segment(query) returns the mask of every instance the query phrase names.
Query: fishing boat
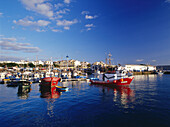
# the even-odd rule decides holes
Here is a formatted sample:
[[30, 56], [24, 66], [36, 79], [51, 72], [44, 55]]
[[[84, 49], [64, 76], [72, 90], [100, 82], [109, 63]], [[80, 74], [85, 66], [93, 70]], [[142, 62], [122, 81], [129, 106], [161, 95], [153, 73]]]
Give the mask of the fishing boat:
[[56, 90], [61, 91], [68, 91], [70, 89], [68, 87], [56, 86]]
[[161, 70], [160, 69], [157, 73], [157, 74], [162, 75], [165, 73]]
[[159, 75], [163, 75], [165, 73], [161, 72], [158, 72]]
[[12, 82], [8, 84], [7, 83], [7, 87], [11, 87], [24, 86], [22, 87], [27, 86], [25, 87], [30, 86], [31, 86], [32, 82], [25, 80], [20, 80]]
[[98, 80], [100, 81], [94, 80], [90, 80], [91, 84], [95, 84], [108, 85], [130, 85], [130, 84], [132, 81], [134, 77], [128, 77], [126, 78], [117, 79], [113, 80], [102, 81]]
[[133, 76], [127, 77], [129, 76], [119, 76], [115, 73], [116, 74], [105, 73], [107, 74], [100, 74], [99, 76], [99, 80], [96, 80], [90, 79], [91, 84], [95, 84], [106, 85], [111, 85], [116, 86], [114, 85], [119, 86], [126, 85], [130, 85], [130, 84], [134, 78]]
[[53, 77], [48, 77], [41, 79], [41, 81], [40, 85], [51, 86], [57, 86], [58, 82], [62, 79], [61, 78]]
[[14, 82], [7, 84], [7, 87], [17, 87], [18, 85], [18, 83]]

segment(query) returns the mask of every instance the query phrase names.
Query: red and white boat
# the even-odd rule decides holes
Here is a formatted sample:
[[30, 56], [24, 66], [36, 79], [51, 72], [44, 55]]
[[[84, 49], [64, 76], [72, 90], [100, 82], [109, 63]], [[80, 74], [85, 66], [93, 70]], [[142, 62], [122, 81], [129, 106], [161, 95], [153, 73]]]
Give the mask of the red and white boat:
[[48, 77], [41, 79], [41, 81], [40, 85], [49, 86], [57, 86], [58, 82], [62, 79], [61, 78], [53, 77]]
[[130, 84], [134, 78], [133, 76], [127, 77], [129, 76], [125, 76], [121, 77], [123, 76], [119, 76], [116, 74], [101, 74], [100, 73], [99, 78], [98, 80], [94, 80], [90, 79], [91, 84], [95, 84], [106, 85], [115, 86], [119, 86], [130, 85]]

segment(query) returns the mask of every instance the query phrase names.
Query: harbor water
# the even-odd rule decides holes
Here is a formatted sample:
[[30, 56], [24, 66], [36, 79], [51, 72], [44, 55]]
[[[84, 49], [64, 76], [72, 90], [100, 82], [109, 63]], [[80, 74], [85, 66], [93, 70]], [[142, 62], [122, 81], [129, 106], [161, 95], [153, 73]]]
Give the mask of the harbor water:
[[133, 81], [129, 87], [106, 87], [95, 85], [91, 85], [85, 81], [71, 82], [67, 82], [59, 83], [59, 85], [68, 87], [70, 91], [64, 92], [58, 92], [54, 95], [44, 96], [40, 88], [38, 83], [31, 84], [31, 89], [28, 93], [24, 94], [18, 94], [18, 87], [8, 87], [4, 84], [0, 84], [0, 127], [25, 127], [29, 126], [36, 127], [73, 127], [111, 127], [115, 126], [128, 127], [166, 127], [170, 126], [170, 75], [164, 75], [136, 75]]

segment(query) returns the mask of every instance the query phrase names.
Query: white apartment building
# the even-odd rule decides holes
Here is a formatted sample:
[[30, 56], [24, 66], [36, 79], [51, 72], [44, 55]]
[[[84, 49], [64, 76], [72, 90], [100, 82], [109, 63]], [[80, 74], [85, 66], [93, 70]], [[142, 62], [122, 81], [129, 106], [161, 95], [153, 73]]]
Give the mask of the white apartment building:
[[88, 68], [88, 66], [89, 62], [81, 62], [82, 69], [83, 68]]
[[60, 68], [64, 68], [62, 69], [67, 68], [68, 65], [68, 68], [74, 68], [81, 65], [81, 62], [77, 60], [67, 60], [69, 61], [65, 60], [61, 60], [63, 61], [58, 61], [54, 62], [55, 64], [60, 66]]
[[23, 60], [18, 61], [20, 62], [14, 62], [17, 64], [28, 64], [30, 62]]
[[33, 63], [35, 65], [44, 65], [44, 62], [40, 60], [36, 61], [32, 61], [31, 63]]
[[46, 61], [45, 60], [44, 65], [53, 65], [53, 62], [51, 61]]
[[156, 67], [151, 65], [135, 65], [127, 64], [129, 65], [125, 65], [125, 69], [128, 71], [141, 71], [139, 72], [146, 71], [152, 71], [156, 70]]
[[107, 66], [103, 61], [99, 61], [101, 62], [96, 62], [92, 64], [95, 65]]

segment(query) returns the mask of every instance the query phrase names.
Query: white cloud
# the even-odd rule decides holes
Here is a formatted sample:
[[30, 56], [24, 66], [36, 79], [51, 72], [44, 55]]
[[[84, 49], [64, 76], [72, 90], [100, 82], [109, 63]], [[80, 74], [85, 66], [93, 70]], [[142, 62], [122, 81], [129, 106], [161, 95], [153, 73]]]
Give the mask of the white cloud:
[[87, 28], [86, 31], [89, 31], [93, 28]]
[[170, 3], [170, 0], [165, 0], [165, 2]]
[[56, 29], [52, 29], [53, 32], [63, 32], [60, 30]]
[[58, 15], [54, 18], [59, 19], [63, 18], [63, 15]]
[[56, 4], [53, 6], [57, 9], [60, 9], [58, 8], [65, 6], [63, 4], [59, 3], [57, 4]]
[[0, 16], [2, 16], [4, 14], [0, 12]]
[[56, 12], [57, 15], [61, 14], [65, 14], [71, 10], [68, 9], [62, 9], [64, 10], [60, 10]]
[[17, 41], [17, 39], [15, 38], [0, 38], [4, 41]]
[[145, 59], [137, 59], [136, 62], [141, 62]]
[[53, 15], [52, 6], [50, 3], [46, 2], [48, 0], [21, 0], [22, 4], [26, 7], [27, 10], [32, 11], [33, 11], [42, 15], [46, 16], [50, 18], [52, 18], [54, 14]]
[[71, 0], [64, 0], [64, 3], [69, 4], [70, 4]]
[[92, 30], [92, 28], [91, 27], [87, 27], [87, 28], [81, 30], [80, 32], [82, 32], [87, 31], [85, 32]]
[[85, 31], [89, 31], [92, 30], [93, 27], [96, 27], [92, 24], [86, 24], [85, 27], [85, 29], [82, 29], [81, 32]]
[[86, 14], [90, 14], [89, 13], [88, 11], [82, 11], [81, 15], [82, 13], [82, 15]]
[[97, 15], [93, 16], [87, 15], [85, 15], [85, 19], [93, 19], [97, 18]]
[[17, 51], [21, 51], [29, 53], [35, 53], [40, 51], [40, 48], [36, 47], [30, 47], [31, 44], [29, 43], [21, 43], [15, 42], [18, 40], [15, 38], [1, 38], [0, 41], [0, 45], [2, 50], [8, 50]]
[[86, 24], [85, 27], [94, 27], [94, 25], [92, 24]]
[[152, 60], [152, 62], [156, 62], [156, 60]]
[[39, 26], [46, 26], [51, 23], [48, 21], [42, 20], [38, 20], [36, 24]]
[[17, 54], [19, 53], [15, 51], [11, 51], [7, 50], [9, 51], [1, 51], [1, 54], [6, 54], [4, 55], [11, 54]]
[[67, 20], [64, 20], [60, 21], [62, 20], [57, 20], [57, 24], [56, 22], [57, 26], [68, 26], [78, 23], [78, 21], [79, 20], [75, 19], [71, 21]]
[[46, 32], [46, 30], [37, 28], [36, 31], [39, 32]]
[[67, 26], [64, 27], [65, 30], [69, 30], [71, 28]]
[[50, 22], [45, 20], [32, 21], [28, 19], [32, 19], [30, 17], [26, 17], [26, 18], [18, 20], [19, 21], [13, 20], [13, 24], [14, 23], [18, 25], [25, 26], [46, 26], [50, 24]]

